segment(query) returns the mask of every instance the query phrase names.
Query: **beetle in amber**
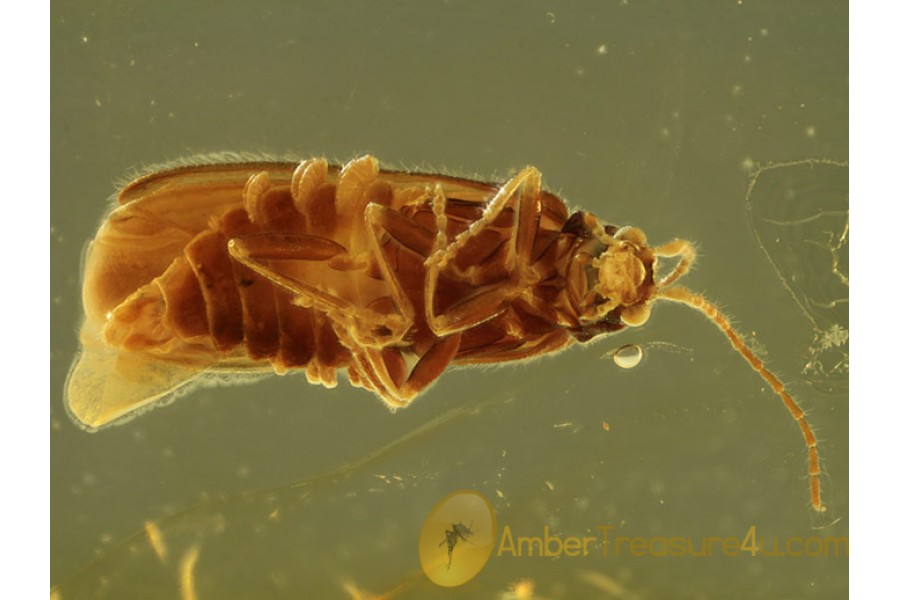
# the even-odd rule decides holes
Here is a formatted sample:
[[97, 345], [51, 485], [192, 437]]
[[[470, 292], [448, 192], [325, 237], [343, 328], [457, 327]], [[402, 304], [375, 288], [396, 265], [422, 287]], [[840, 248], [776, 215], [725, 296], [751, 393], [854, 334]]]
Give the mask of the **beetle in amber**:
[[[170, 400], [197, 384], [303, 368], [309, 381], [333, 388], [342, 369], [352, 384], [373, 391], [391, 408], [405, 407], [451, 366], [498, 363], [542, 355], [645, 323], [656, 300], [681, 302], [706, 314], [783, 401], [802, 431], [808, 452], [812, 506], [821, 511], [817, 441], [802, 409], [710, 301], [675, 284], [690, 269], [696, 253], [689, 242], [677, 239], [653, 248], [639, 228], [613, 226], [586, 212], [570, 212], [560, 198], [542, 189], [540, 171], [528, 166], [503, 185], [440, 175], [382, 170], [375, 159], [367, 155], [338, 168], [322, 160], [192, 165], [149, 174], [128, 183], [85, 254], [83, 298], [86, 316], [81, 332], [82, 350], [67, 381], [67, 407], [76, 420], [90, 430], [125, 420], [150, 406]], [[657, 272], [659, 257], [678, 258], [676, 266], [667, 274]]]

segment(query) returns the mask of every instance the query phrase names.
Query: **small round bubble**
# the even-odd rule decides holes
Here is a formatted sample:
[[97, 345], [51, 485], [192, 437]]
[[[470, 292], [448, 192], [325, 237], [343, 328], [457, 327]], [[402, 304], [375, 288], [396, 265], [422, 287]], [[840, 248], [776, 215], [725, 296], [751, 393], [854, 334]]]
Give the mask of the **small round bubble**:
[[614, 354], [613, 357], [614, 362], [620, 367], [625, 369], [629, 369], [633, 368], [639, 364], [643, 357], [643, 351], [640, 346], [631, 344], [620, 347]]

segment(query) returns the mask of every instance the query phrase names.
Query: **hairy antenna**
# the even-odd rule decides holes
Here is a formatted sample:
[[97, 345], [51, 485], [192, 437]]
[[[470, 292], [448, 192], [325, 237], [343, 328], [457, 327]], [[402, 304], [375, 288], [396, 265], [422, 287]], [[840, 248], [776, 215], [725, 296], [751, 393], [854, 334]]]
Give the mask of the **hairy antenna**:
[[785, 406], [798, 425], [804, 438], [808, 453], [811, 503], [814, 510], [823, 513], [826, 509], [821, 500], [820, 463], [816, 437], [806, 418], [806, 413], [788, 392], [782, 381], [766, 367], [762, 360], [750, 349], [742, 337], [716, 305], [700, 294], [672, 284], [689, 271], [696, 257], [696, 251], [692, 244], [686, 240], [677, 239], [653, 249], [656, 257], [680, 257], [678, 264], [669, 274], [662, 278], [656, 292], [655, 299], [664, 299], [684, 304], [701, 312], [727, 337], [733, 347], [765, 381], [769, 386], [782, 400]]

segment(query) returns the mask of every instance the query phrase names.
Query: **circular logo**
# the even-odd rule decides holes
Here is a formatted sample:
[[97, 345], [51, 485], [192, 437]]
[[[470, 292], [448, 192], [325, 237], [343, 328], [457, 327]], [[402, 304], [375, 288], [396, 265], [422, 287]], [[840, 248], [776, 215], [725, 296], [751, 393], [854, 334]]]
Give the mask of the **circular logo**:
[[419, 555], [422, 569], [432, 582], [444, 587], [454, 587], [466, 583], [478, 574], [490, 558], [496, 538], [496, 518], [493, 508], [483, 494], [472, 490], [459, 490], [445, 497], [435, 505], [422, 527], [419, 544]]

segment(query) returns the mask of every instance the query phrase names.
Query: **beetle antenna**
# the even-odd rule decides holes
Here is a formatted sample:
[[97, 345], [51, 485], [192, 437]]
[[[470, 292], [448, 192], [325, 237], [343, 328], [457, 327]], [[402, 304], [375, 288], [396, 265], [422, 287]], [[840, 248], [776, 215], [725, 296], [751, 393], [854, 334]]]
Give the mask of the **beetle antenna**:
[[663, 289], [668, 287], [687, 273], [691, 268], [696, 258], [696, 250], [692, 243], [685, 240], [675, 239], [659, 247], [653, 248], [654, 255], [658, 257], [682, 257], [675, 268], [658, 283], [658, 288]]
[[[806, 413], [791, 396], [780, 379], [767, 368], [763, 362], [748, 346], [742, 337], [733, 327], [717, 306], [701, 295], [679, 286], [660, 287], [657, 297], [687, 305], [705, 314], [726, 336], [734, 348], [766, 382], [775, 393], [780, 396], [785, 406], [799, 426], [806, 444], [809, 462], [810, 496], [813, 509], [818, 512], [824, 512], [827, 508], [822, 504], [820, 478], [820, 461], [816, 437], [806, 418]], [[667, 279], [678, 273], [680, 266], [685, 262], [684, 258], [680, 264]]]

